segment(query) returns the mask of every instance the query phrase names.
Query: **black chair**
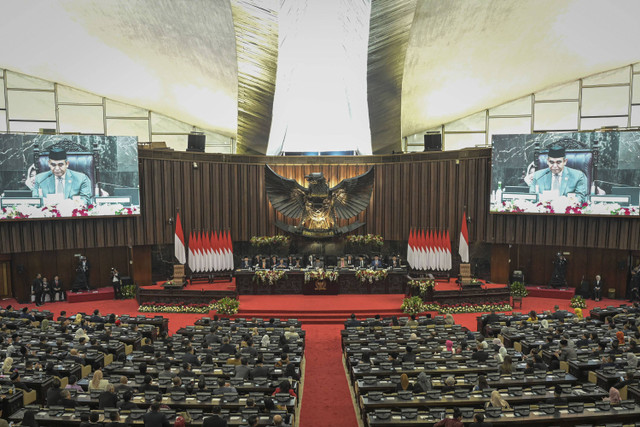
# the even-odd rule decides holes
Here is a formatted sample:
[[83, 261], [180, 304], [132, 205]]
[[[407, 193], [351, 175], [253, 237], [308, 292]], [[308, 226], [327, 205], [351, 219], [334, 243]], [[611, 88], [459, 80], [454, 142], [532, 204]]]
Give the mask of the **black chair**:
[[397, 392], [398, 399], [403, 400], [412, 400], [413, 398], [413, 392], [410, 390], [402, 390]]
[[555, 404], [541, 403], [538, 405], [539, 411], [540, 411], [546, 414], [550, 415], [555, 413], [556, 409], [554, 405]]
[[402, 408], [401, 411], [401, 417], [404, 419], [416, 419], [418, 414], [418, 410], [415, 408]]

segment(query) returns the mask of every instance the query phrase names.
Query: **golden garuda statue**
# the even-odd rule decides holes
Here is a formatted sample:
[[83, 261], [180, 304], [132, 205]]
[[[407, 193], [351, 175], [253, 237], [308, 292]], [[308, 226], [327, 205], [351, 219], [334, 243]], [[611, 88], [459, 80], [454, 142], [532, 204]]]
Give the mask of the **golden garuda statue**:
[[290, 232], [315, 237], [328, 237], [348, 232], [365, 224], [358, 222], [341, 227], [337, 227], [338, 219], [348, 219], [356, 216], [367, 208], [371, 197], [374, 181], [374, 168], [370, 169], [362, 175], [345, 179], [335, 186], [330, 188], [322, 172], [311, 173], [305, 176], [308, 187], [301, 186], [296, 180], [282, 177], [265, 164], [265, 183], [268, 197], [273, 207], [279, 212], [288, 217], [301, 219], [297, 227], [277, 222], [277, 226]]

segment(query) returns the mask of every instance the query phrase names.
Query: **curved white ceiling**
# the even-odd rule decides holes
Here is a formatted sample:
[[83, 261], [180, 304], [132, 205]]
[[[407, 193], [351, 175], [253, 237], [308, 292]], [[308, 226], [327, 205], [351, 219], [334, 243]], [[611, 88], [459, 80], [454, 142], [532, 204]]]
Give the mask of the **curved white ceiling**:
[[237, 66], [234, 28], [229, 0], [143, 0], [139, 1], [121, 0], [4, 0], [1, 6], [3, 21], [0, 31], [0, 67], [64, 84], [123, 102], [146, 108], [206, 129], [235, 137], [237, 126]]
[[418, 3], [406, 56], [402, 95], [402, 136], [410, 135], [520, 97], [550, 86], [640, 61], [640, 51], [637, 47], [640, 31], [637, 20], [640, 15], [640, 0], [539, 0], [533, 1], [511, 0], [423, 0]]

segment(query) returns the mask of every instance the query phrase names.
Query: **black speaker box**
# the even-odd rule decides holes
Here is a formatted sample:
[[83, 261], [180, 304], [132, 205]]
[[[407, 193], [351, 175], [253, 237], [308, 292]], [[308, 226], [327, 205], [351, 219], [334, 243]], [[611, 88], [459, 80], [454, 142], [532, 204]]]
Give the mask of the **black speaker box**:
[[441, 134], [424, 134], [424, 152], [431, 151], [442, 151], [442, 141]]
[[186, 151], [191, 152], [205, 152], [205, 147], [206, 135], [199, 133], [190, 133], [188, 136], [188, 147]]

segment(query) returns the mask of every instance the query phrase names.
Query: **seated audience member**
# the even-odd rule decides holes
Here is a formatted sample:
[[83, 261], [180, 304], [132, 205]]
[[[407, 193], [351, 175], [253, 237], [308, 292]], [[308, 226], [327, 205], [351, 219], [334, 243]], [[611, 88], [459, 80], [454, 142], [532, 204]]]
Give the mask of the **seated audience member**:
[[434, 427], [465, 427], [461, 420], [462, 418], [462, 414], [459, 408], [455, 407], [453, 411], [453, 415], [452, 418], [446, 418], [434, 424]]
[[97, 370], [93, 373], [93, 377], [89, 383], [88, 388], [90, 390], [106, 390], [106, 388], [109, 383], [107, 380], [103, 379], [103, 373], [101, 370]]
[[447, 313], [445, 316], [445, 320], [444, 321], [445, 325], [454, 325], [455, 323], [454, 317], [453, 317], [451, 313]]
[[412, 347], [408, 345], [405, 348], [405, 352], [402, 356], [402, 362], [410, 362], [415, 363], [417, 356], [413, 351]]
[[455, 391], [456, 380], [454, 376], [448, 376], [445, 380], [445, 384], [442, 388], [441, 390], [443, 394]]
[[476, 352], [473, 353], [471, 357], [473, 360], [477, 360], [478, 362], [482, 363], [486, 362], [489, 357], [489, 355], [484, 349], [481, 343], [478, 343], [476, 348]]
[[212, 407], [212, 416], [206, 417], [203, 421], [203, 427], [227, 427], [227, 422], [221, 415], [221, 408], [218, 404]]
[[297, 395], [291, 386], [290, 382], [287, 380], [283, 380], [275, 390], [272, 394], [273, 395], [277, 394], [278, 393], [287, 393], [293, 397], [297, 397]]
[[128, 410], [139, 409], [139, 408], [135, 403], [131, 401], [133, 397], [133, 393], [132, 390], [128, 390], [123, 393], [123, 400], [117, 404], [118, 408], [121, 410]]
[[270, 370], [269, 368], [264, 366], [263, 361], [263, 355], [259, 354], [255, 362], [254, 367], [251, 371], [250, 377], [251, 379], [260, 378], [268, 378]]
[[213, 391], [213, 395], [222, 395], [226, 393], [233, 393], [237, 394], [238, 393], [236, 388], [231, 386], [230, 383], [224, 378], [222, 377], [217, 380], [218, 384], [218, 388]]
[[603, 400], [611, 402], [611, 404], [615, 405], [620, 403], [621, 402], [621, 398], [619, 390], [612, 386], [609, 390], [609, 396], [604, 398], [603, 399]]
[[6, 374], [10, 374], [13, 368], [13, 361], [14, 361], [12, 357], [6, 357], [3, 363], [2, 368], [2, 373], [6, 375]]
[[411, 313], [410, 318], [406, 323], [406, 326], [418, 326], [419, 324], [418, 320], [416, 320], [416, 315]]
[[530, 359], [527, 359], [526, 361], [526, 365], [524, 370], [524, 374], [527, 375], [529, 375], [534, 374], [535, 370], [534, 364], [534, 360]]
[[285, 339], [288, 341], [296, 341], [301, 338], [300, 337], [300, 336], [293, 325], [291, 325], [288, 330], [284, 333]]
[[396, 391], [404, 391], [411, 390], [414, 388], [413, 387], [409, 381], [408, 375], [406, 373], [402, 373], [400, 377], [400, 384], [399, 382], [396, 388]]
[[150, 411], [145, 414], [143, 418], [145, 427], [170, 427], [170, 424], [165, 414], [160, 412], [160, 403], [155, 402], [150, 406]]
[[486, 376], [482, 374], [478, 375], [478, 380], [476, 385], [474, 386], [473, 391], [482, 391], [486, 389], [489, 389], [489, 387]]
[[491, 394], [490, 400], [485, 405], [485, 407], [493, 407], [505, 409], [509, 409], [511, 407], [510, 406], [506, 400], [502, 397], [498, 390], [494, 390]]
[[68, 383], [65, 388], [68, 389], [73, 389], [82, 392], [83, 390], [81, 386], [77, 384], [77, 377], [74, 375], [70, 375], [68, 378]]
[[74, 408], [79, 404], [73, 398], [72, 400], [69, 389], [64, 388], [66, 389], [61, 390], [60, 394], [60, 398], [59, 405], [60, 405], [66, 408]]
[[282, 415], [278, 414], [277, 414], [273, 416], [273, 426], [280, 427], [289, 427], [285, 423], [283, 418]]
[[182, 381], [180, 377], [176, 376], [172, 378], [172, 387], [168, 388], [167, 391], [168, 393], [179, 392], [183, 392], [186, 390], [185, 389], [182, 385]]
[[361, 326], [361, 322], [360, 321], [356, 319], [356, 317], [355, 313], [352, 313], [349, 320], [346, 323], [346, 327], [356, 327]]
[[419, 373], [416, 382], [413, 387], [414, 394], [415, 393], [419, 393], [426, 392], [430, 390], [432, 390], [432, 384], [429, 378], [426, 373], [422, 372]]
[[250, 369], [248, 366], [248, 359], [245, 357], [241, 357], [240, 362], [241, 360], [241, 364], [236, 366], [235, 369], [235, 373], [234, 377], [236, 378], [240, 378], [247, 379], [250, 377]]
[[121, 420], [120, 413], [117, 411], [110, 411], [108, 418], [108, 422], [105, 416], [105, 420], [104, 427], [125, 427], [128, 425], [120, 421]]
[[509, 375], [511, 374], [513, 370], [512, 359], [510, 355], [505, 355], [502, 363], [499, 367], [499, 373], [502, 375]]
[[535, 323], [539, 321], [537, 314], [535, 310], [531, 310], [529, 314], [529, 318], [526, 320], [529, 322], [533, 322]]
[[568, 342], [565, 338], [560, 341], [560, 347], [558, 351], [557, 350], [555, 354], [560, 361], [566, 361], [573, 360], [577, 359], [577, 353], [575, 348], [568, 345]]
[[12, 386], [18, 389], [22, 390], [26, 392], [31, 392], [31, 389], [25, 384], [21, 382], [21, 380], [20, 373], [16, 371], [16, 372], [11, 373], [10, 378], [12, 382]]
[[485, 418], [484, 414], [480, 413], [475, 413], [474, 416], [474, 422], [470, 424], [469, 423], [469, 427], [493, 427], [492, 423], [486, 422], [485, 423]]
[[286, 377], [299, 381], [300, 380], [300, 376], [298, 372], [294, 363], [288, 363], [285, 367], [283, 376]]
[[[258, 416], [255, 415], [251, 415], [247, 420], [247, 426], [250, 427], [257, 427], [259, 424], [259, 420]], [[203, 424], [203, 427], [210, 427], [208, 426], [204, 426], [204, 422]]]
[[453, 341], [449, 340], [446, 340], [445, 343], [445, 347], [446, 351], [454, 353], [453, 345]]
[[47, 391], [47, 397], [46, 401], [48, 406], [58, 406], [61, 398], [61, 382], [58, 377], [54, 377], [51, 386]]
[[117, 406], [118, 398], [116, 393], [114, 385], [109, 383], [104, 391], [100, 394], [98, 399], [99, 405], [99, 409], [110, 408], [114, 408]]
[[128, 381], [128, 377], [124, 375], [120, 377], [119, 384], [115, 386], [115, 390], [119, 393], [123, 393], [127, 391], [131, 391], [133, 390], [131, 386], [129, 386]]
[[[36, 427], [38, 427], [38, 423], [36, 420], [35, 416], [37, 412], [35, 411], [37, 410], [29, 409], [24, 412], [23, 418], [21, 422], [21, 426]], [[87, 415], [87, 422], [88, 420], [88, 413]]]
[[152, 384], [153, 379], [150, 375], [146, 375], [143, 379], [143, 383], [138, 387], [138, 391], [142, 393], [146, 392], [147, 391], [158, 391], [159, 387], [156, 385]]
[[195, 373], [192, 371], [192, 367], [189, 363], [185, 362], [183, 363], [182, 364], [182, 369], [178, 374], [179, 377], [184, 378], [191, 378], [195, 377]]

